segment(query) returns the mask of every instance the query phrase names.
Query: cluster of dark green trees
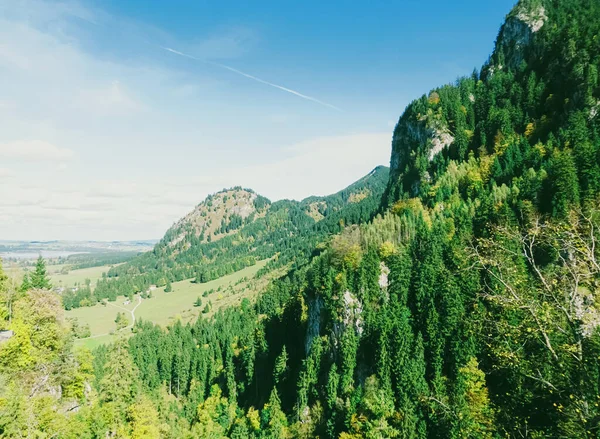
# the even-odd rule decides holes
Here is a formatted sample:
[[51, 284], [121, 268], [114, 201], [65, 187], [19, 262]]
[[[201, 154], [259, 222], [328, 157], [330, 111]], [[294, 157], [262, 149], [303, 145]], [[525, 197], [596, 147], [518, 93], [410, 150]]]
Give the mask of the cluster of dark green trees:
[[[31, 340], [12, 338], [7, 346], [17, 362], [7, 362], [0, 344], [0, 372], [10, 385], [0, 389], [0, 435], [17, 438], [18, 424], [27, 431], [59, 437], [238, 438], [591, 438], [600, 436], [600, 90], [597, 74], [600, 63], [600, 3], [596, 0], [523, 0], [514, 8], [500, 32], [493, 55], [481, 71], [436, 90], [409, 105], [395, 129], [389, 181], [379, 208], [368, 198], [349, 206], [353, 211], [335, 210], [306, 229], [306, 211], [294, 214], [294, 203], [271, 204], [270, 214], [240, 228], [240, 234], [255, 232], [256, 249], [236, 256], [261, 258], [280, 253], [280, 260], [294, 261], [286, 275], [272, 282], [254, 304], [249, 301], [185, 325], [178, 322], [166, 329], [137, 320], [130, 338], [96, 350], [93, 357], [74, 358], [53, 346], [49, 350], [26, 325], [43, 320], [27, 313], [31, 306], [18, 306], [18, 323]], [[31, 355], [37, 348], [68, 372], [58, 381], [68, 396], [51, 401], [65, 405], [69, 395], [81, 405], [81, 411], [49, 411], [50, 402], [28, 392], [41, 365]], [[164, 259], [147, 255], [150, 273], [172, 273], [202, 256], [217, 262], [205, 252], [216, 247], [234, 261], [225, 239], [190, 247], [190, 252]], [[106, 283], [145, 278], [140, 260]], [[21, 300], [42, 303], [42, 294], [36, 290]], [[278, 228], [302, 231], [285, 237], [277, 234]], [[41, 325], [50, 341], [58, 333]], [[92, 381], [92, 391], [83, 390], [85, 381]], [[274, 234], [261, 234], [271, 224]]]
[[26, 272], [23, 277], [22, 283], [20, 288], [23, 292], [27, 291], [32, 288], [41, 289], [50, 289], [52, 286], [49, 277], [47, 273], [46, 262], [40, 254], [37, 260], [33, 272]]
[[94, 267], [98, 267], [108, 265], [114, 265], [126, 262], [137, 256], [140, 252], [130, 251], [104, 251], [100, 252], [77, 254], [71, 255], [65, 258], [59, 258], [57, 264], [65, 264], [69, 266], [71, 270], [75, 270]]

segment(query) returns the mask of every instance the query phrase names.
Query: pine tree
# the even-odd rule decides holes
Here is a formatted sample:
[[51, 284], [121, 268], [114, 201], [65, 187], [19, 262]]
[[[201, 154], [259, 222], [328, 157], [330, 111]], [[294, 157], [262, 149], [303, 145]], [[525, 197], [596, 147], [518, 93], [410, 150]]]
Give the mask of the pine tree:
[[271, 439], [285, 439], [288, 435], [288, 422], [284, 412], [281, 410], [281, 402], [277, 390], [273, 389], [270, 396], [268, 404], [265, 406], [264, 411], [268, 420], [267, 428], [266, 429], [267, 437]]
[[103, 402], [111, 402], [121, 407], [123, 410], [131, 404], [137, 395], [139, 390], [139, 374], [137, 369], [133, 362], [128, 349], [127, 340], [121, 339], [111, 346], [107, 356], [107, 360], [103, 367], [103, 377], [100, 383], [100, 397]]
[[31, 279], [29, 273], [25, 273], [20, 287], [20, 291], [24, 293], [28, 291], [32, 288]]
[[31, 276], [31, 287], [39, 289], [51, 289], [51, 284], [47, 273], [46, 266], [46, 262], [40, 254], [36, 263], [35, 269]]
[[560, 151], [556, 150], [551, 160], [548, 175], [549, 185], [547, 188], [547, 196], [551, 199], [552, 209], [552, 214], [557, 217], [562, 218], [566, 217], [570, 208], [579, 204], [580, 198], [579, 186], [576, 166], [571, 151], [569, 150]]
[[274, 368], [274, 374], [273, 378], [276, 385], [279, 384], [284, 377], [288, 367], [287, 363], [288, 361], [288, 355], [287, 350], [284, 344], [281, 354], [277, 357]]
[[126, 327], [129, 323], [124, 313], [118, 312], [116, 317], [115, 322], [117, 326], [117, 330], [120, 330]]

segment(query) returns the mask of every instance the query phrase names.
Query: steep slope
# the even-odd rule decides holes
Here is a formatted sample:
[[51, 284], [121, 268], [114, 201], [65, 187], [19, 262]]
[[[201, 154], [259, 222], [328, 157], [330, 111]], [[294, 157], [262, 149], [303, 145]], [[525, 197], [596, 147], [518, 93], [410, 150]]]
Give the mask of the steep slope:
[[[562, 159], [588, 163], [588, 167], [597, 168], [598, 159], [587, 145], [590, 134], [598, 130], [600, 101], [598, 74], [598, 5], [596, 1], [558, 2], [521, 1], [509, 15], [499, 34], [494, 52], [480, 73], [432, 91], [411, 103], [401, 117], [394, 131], [390, 171], [391, 175], [386, 197], [388, 205], [401, 198], [427, 193], [433, 181], [445, 172], [451, 159], [460, 163], [472, 156], [485, 162], [497, 183], [508, 183], [513, 176], [521, 176], [530, 164], [533, 169], [550, 168], [549, 164]], [[551, 175], [546, 184], [548, 193], [554, 192], [556, 197], [540, 200], [543, 212], [565, 210], [576, 195], [556, 190], [555, 176]], [[584, 198], [598, 189], [598, 182], [585, 175], [580, 183]], [[571, 200], [557, 199], [570, 196]]]

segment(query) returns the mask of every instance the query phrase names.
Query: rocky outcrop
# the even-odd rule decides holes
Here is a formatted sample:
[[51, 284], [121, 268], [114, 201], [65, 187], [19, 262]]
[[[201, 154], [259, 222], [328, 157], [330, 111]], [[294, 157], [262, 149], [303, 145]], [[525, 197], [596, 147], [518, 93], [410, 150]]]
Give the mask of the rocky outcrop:
[[320, 336], [321, 322], [321, 317], [323, 305], [323, 301], [321, 297], [317, 296], [318, 297], [308, 297], [307, 301], [308, 311], [308, 317], [306, 334], [305, 341], [305, 352], [308, 357], [312, 344], [314, 339]]
[[252, 215], [258, 217], [265, 213], [257, 211], [255, 204], [258, 195], [252, 191], [237, 188], [225, 190], [210, 196], [187, 215], [175, 224], [167, 233], [168, 240], [165, 236], [165, 244], [172, 249], [191, 235], [198, 237], [203, 235], [203, 241], [207, 241], [209, 236], [214, 241], [228, 235], [219, 231], [223, 221], [227, 221], [236, 215], [245, 220]]
[[390, 269], [386, 265], [384, 262], [380, 262], [380, 274], [378, 282], [379, 286], [381, 290], [381, 293], [384, 303], [387, 303], [389, 300], [389, 294], [388, 290]]
[[363, 308], [362, 304], [359, 299], [354, 296], [350, 291], [345, 291], [343, 297], [344, 310], [343, 315], [343, 319], [342, 321], [345, 327], [354, 327], [358, 335], [362, 335], [363, 331], [363, 321], [361, 316], [362, 314]]
[[[498, 42], [498, 46], [501, 48], [504, 55], [504, 63], [511, 68], [516, 68], [523, 60], [525, 56], [525, 51], [531, 44], [534, 34], [540, 31], [548, 19], [545, 8], [542, 6], [533, 7], [522, 4], [513, 14], [507, 18], [506, 22], [502, 28]], [[489, 69], [488, 74], [493, 75], [495, 68], [499, 69], [503, 68], [502, 63]]]
[[350, 291], [346, 290], [341, 297], [338, 313], [338, 320], [332, 323], [331, 337], [334, 343], [334, 347], [337, 351], [341, 345], [341, 341], [347, 330], [354, 330], [358, 337], [362, 336], [364, 329], [363, 327], [364, 323], [362, 318], [363, 306], [360, 300], [353, 294]]
[[[407, 158], [411, 151], [408, 145], [423, 144], [427, 142], [429, 135], [428, 131], [423, 121], [401, 121], [394, 135], [392, 153], [390, 163], [391, 172], [392, 174], [402, 168]], [[401, 146], [405, 144], [405, 148]]]
[[385, 289], [389, 286], [389, 281], [388, 277], [390, 273], [390, 269], [386, 266], [384, 262], [380, 262], [380, 271], [379, 284], [380, 288]]
[[391, 159], [391, 173], [394, 177], [403, 169], [408, 161], [419, 151], [424, 151], [431, 162], [437, 155], [454, 142], [454, 138], [446, 126], [430, 108], [427, 114], [417, 116], [416, 120], [405, 119], [400, 121], [394, 135]]
[[518, 11], [517, 18], [528, 26], [533, 33], [538, 32], [543, 26], [548, 19], [545, 8], [541, 5], [536, 8], [528, 11], [524, 8]]
[[449, 146], [454, 142], [454, 138], [449, 132], [436, 129], [434, 129], [431, 141], [431, 146], [429, 154], [429, 160], [432, 161], [435, 157], [438, 154], [445, 148]]
[[354, 328], [359, 337], [363, 332], [363, 321], [361, 316], [362, 314], [363, 308], [362, 304], [358, 298], [354, 296], [349, 290], [344, 292], [342, 299], [341, 321], [334, 323], [334, 329], [335, 337], [338, 341], [347, 328]]
[[595, 106], [591, 108], [590, 113], [589, 119], [591, 120], [597, 117], [600, 112], [600, 101], [598, 101]]
[[581, 333], [585, 338], [592, 336], [600, 325], [600, 313], [595, 305], [595, 296], [590, 290], [584, 287], [579, 287], [576, 294], [573, 297], [573, 308], [575, 312], [575, 316], [581, 323]]

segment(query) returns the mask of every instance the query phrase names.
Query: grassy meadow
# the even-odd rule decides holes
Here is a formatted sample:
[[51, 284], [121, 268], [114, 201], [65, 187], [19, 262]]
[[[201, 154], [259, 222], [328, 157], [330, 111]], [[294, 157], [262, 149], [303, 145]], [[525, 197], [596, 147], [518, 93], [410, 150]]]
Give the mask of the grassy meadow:
[[92, 288], [96, 285], [97, 280], [101, 279], [103, 273], [107, 273], [111, 266], [107, 265], [69, 271], [67, 274], [61, 274], [60, 269], [56, 269], [55, 267], [59, 267], [58, 265], [54, 266], [48, 266], [48, 271], [50, 275], [52, 285], [56, 287], [64, 286], [65, 287], [73, 286], [76, 284], [84, 284], [86, 279], [90, 279]]
[[[92, 288], [95, 286], [97, 280], [101, 278], [103, 273], [107, 272], [113, 265], [105, 265], [83, 269], [69, 270], [70, 264], [47, 264], [47, 272], [50, 278], [52, 285], [56, 287], [71, 287], [77, 284], [84, 284], [86, 279], [90, 279]], [[5, 272], [9, 278], [14, 278], [16, 282], [21, 283], [26, 268], [16, 264], [8, 264], [3, 267]], [[31, 273], [35, 267], [28, 267], [27, 270]], [[61, 273], [65, 268], [70, 271], [65, 274]]]
[[[237, 272], [203, 284], [197, 284], [189, 280], [178, 282], [172, 284], [173, 291], [166, 294], [163, 287], [152, 292], [153, 297], [142, 301], [135, 311], [135, 318], [153, 322], [163, 326], [167, 326], [179, 319], [185, 323], [193, 320], [200, 315], [209, 317], [221, 308], [237, 305], [245, 298], [250, 298], [256, 295], [266, 283], [266, 279], [253, 279], [256, 274], [269, 261], [265, 260]], [[88, 324], [93, 337], [76, 341], [77, 345], [84, 345], [90, 348], [110, 342], [116, 337], [122, 334], [128, 335], [130, 330], [124, 330], [116, 334], [112, 333], [116, 330], [115, 318], [118, 312], [124, 312], [123, 308], [131, 311], [138, 303], [137, 295], [131, 304], [124, 305], [126, 297], [119, 297], [116, 302], [75, 309], [65, 313], [68, 318], [77, 318], [80, 324]], [[201, 314], [205, 306], [210, 301], [212, 305], [210, 311], [205, 314]], [[199, 296], [202, 301], [202, 306], [195, 308], [194, 303]], [[206, 297], [202, 297], [203, 293], [211, 290], [215, 291]], [[126, 312], [126, 317], [131, 321], [131, 314]]]

